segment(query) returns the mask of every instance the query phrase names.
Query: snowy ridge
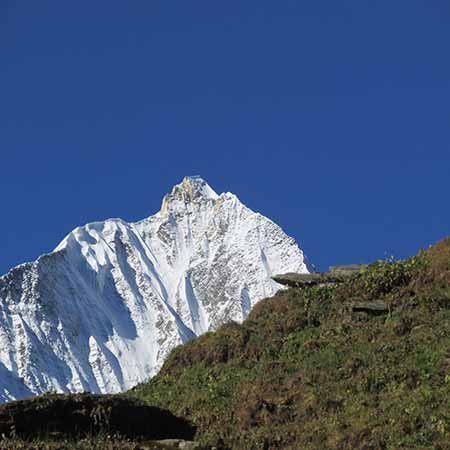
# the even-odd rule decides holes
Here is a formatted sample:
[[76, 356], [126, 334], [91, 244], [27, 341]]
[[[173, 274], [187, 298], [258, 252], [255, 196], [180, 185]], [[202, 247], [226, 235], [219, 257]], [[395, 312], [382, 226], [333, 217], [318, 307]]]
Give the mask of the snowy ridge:
[[198, 177], [187, 177], [164, 197], [161, 210], [153, 216], [136, 223], [127, 223], [120, 219], [111, 219], [77, 228], [64, 239], [52, 253], [40, 257], [35, 262], [19, 265], [0, 279], [0, 402], [53, 390], [64, 392], [85, 391], [108, 393], [124, 390], [154, 375], [175, 346], [231, 320], [242, 321], [256, 302], [275, 293], [280, 288], [270, 277], [274, 273], [307, 272], [302, 253], [295, 242], [270, 220], [244, 206], [235, 195], [228, 193], [217, 195], [205, 181]]

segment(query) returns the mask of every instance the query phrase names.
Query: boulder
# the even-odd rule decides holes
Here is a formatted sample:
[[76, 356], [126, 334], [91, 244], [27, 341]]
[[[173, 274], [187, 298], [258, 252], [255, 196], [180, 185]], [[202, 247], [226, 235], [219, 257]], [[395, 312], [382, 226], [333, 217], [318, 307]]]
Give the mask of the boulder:
[[[193, 441], [189, 441], [178, 439], [166, 439], [164, 440], [155, 441], [155, 443], [160, 445], [163, 448], [171, 449], [190, 450], [206, 450], [206, 448], [198, 443]], [[210, 449], [210, 447], [207, 448]]]
[[344, 279], [341, 275], [325, 272], [323, 273], [316, 273], [304, 274], [290, 273], [278, 275], [273, 276], [272, 279], [280, 284], [282, 284], [291, 287], [295, 287], [299, 288], [312, 286], [332, 284], [344, 281]]
[[352, 264], [348, 265], [340, 265], [330, 266], [329, 271], [331, 274], [335, 274], [345, 276], [351, 276], [360, 272], [366, 268], [368, 266], [365, 264]]
[[345, 265], [331, 266], [329, 272], [316, 272], [307, 274], [291, 273], [282, 274], [273, 276], [272, 279], [278, 283], [284, 285], [291, 287], [300, 288], [312, 286], [321, 286], [339, 283], [343, 282], [348, 278], [358, 273], [366, 267], [366, 265], [351, 264], [353, 265]]
[[384, 302], [380, 300], [374, 300], [376, 301], [356, 302], [352, 303], [352, 310], [355, 312], [364, 312], [368, 313], [379, 314], [388, 313], [389, 309], [388, 305]]

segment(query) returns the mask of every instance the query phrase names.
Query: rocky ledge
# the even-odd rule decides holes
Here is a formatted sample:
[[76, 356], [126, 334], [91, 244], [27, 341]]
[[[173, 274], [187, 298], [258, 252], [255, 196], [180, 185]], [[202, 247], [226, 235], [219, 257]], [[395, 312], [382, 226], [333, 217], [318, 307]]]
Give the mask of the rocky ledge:
[[[290, 273], [273, 276], [274, 281], [286, 286], [294, 288], [305, 288], [313, 286], [326, 286], [341, 283], [365, 269], [368, 265], [361, 265], [354, 264], [350, 265], [345, 265], [331, 266], [328, 272], [319, 272], [307, 274]], [[387, 304], [379, 300], [365, 302], [361, 301], [356, 301], [351, 304], [351, 310], [355, 312], [363, 312], [369, 314], [384, 314], [389, 312], [389, 308]]]
[[352, 276], [357, 274], [367, 266], [365, 265], [351, 264], [353, 265], [343, 265], [331, 266], [328, 272], [318, 272], [306, 274], [290, 273], [272, 276], [273, 280], [280, 284], [291, 287], [300, 288], [314, 286], [321, 286], [340, 283]]

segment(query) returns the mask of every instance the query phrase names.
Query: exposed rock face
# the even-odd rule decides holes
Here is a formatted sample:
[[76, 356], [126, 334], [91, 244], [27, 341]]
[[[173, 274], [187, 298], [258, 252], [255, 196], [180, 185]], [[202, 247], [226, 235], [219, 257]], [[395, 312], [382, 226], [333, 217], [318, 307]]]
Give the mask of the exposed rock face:
[[367, 264], [350, 264], [348, 265], [340, 265], [330, 266], [329, 271], [332, 274], [346, 276], [351, 276], [359, 273], [365, 269], [367, 268]]
[[293, 273], [289, 273], [278, 275], [273, 276], [273, 278], [277, 283], [296, 288], [300, 288], [314, 286], [320, 286], [324, 285], [337, 283], [341, 282], [346, 278], [325, 272], [323, 273], [315, 273], [305, 274]]
[[347, 265], [331, 266], [329, 272], [301, 273], [288, 273], [275, 275], [271, 278], [278, 283], [291, 287], [298, 288], [313, 286], [322, 286], [332, 284], [340, 283], [353, 276], [361, 272], [368, 265], [351, 264], [353, 265]]
[[111, 393], [129, 388], [155, 374], [173, 347], [231, 320], [242, 321], [256, 302], [275, 293], [280, 286], [270, 278], [274, 273], [307, 272], [302, 253], [295, 242], [270, 220], [244, 206], [235, 195], [228, 193], [218, 195], [199, 177], [187, 177], [164, 197], [161, 211], [141, 222], [127, 223], [117, 218], [86, 225], [71, 232], [52, 253], [40, 257], [37, 261], [18, 266], [0, 279], [0, 402], [53, 390], [64, 393], [85, 391]]
[[384, 314], [389, 312], [389, 307], [384, 301], [378, 300], [362, 302], [354, 302], [351, 306], [353, 311], [358, 312], [363, 312], [373, 314]]

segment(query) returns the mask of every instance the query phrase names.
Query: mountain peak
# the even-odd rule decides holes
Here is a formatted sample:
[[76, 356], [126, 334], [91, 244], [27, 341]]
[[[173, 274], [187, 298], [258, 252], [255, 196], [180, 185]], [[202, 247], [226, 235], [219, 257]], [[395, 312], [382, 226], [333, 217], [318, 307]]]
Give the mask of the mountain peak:
[[188, 204], [199, 201], [210, 200], [216, 200], [219, 196], [209, 185], [204, 179], [197, 175], [185, 176], [181, 182], [173, 187], [170, 193], [165, 195], [162, 203], [161, 212], [166, 213], [169, 208], [169, 204], [177, 203]]
[[184, 177], [181, 183], [175, 186], [174, 189], [177, 188], [182, 189], [186, 194], [189, 199], [194, 199], [199, 197], [203, 197], [208, 199], [212, 199], [214, 200], [218, 198], [218, 194], [213, 190], [205, 180], [198, 175]]

